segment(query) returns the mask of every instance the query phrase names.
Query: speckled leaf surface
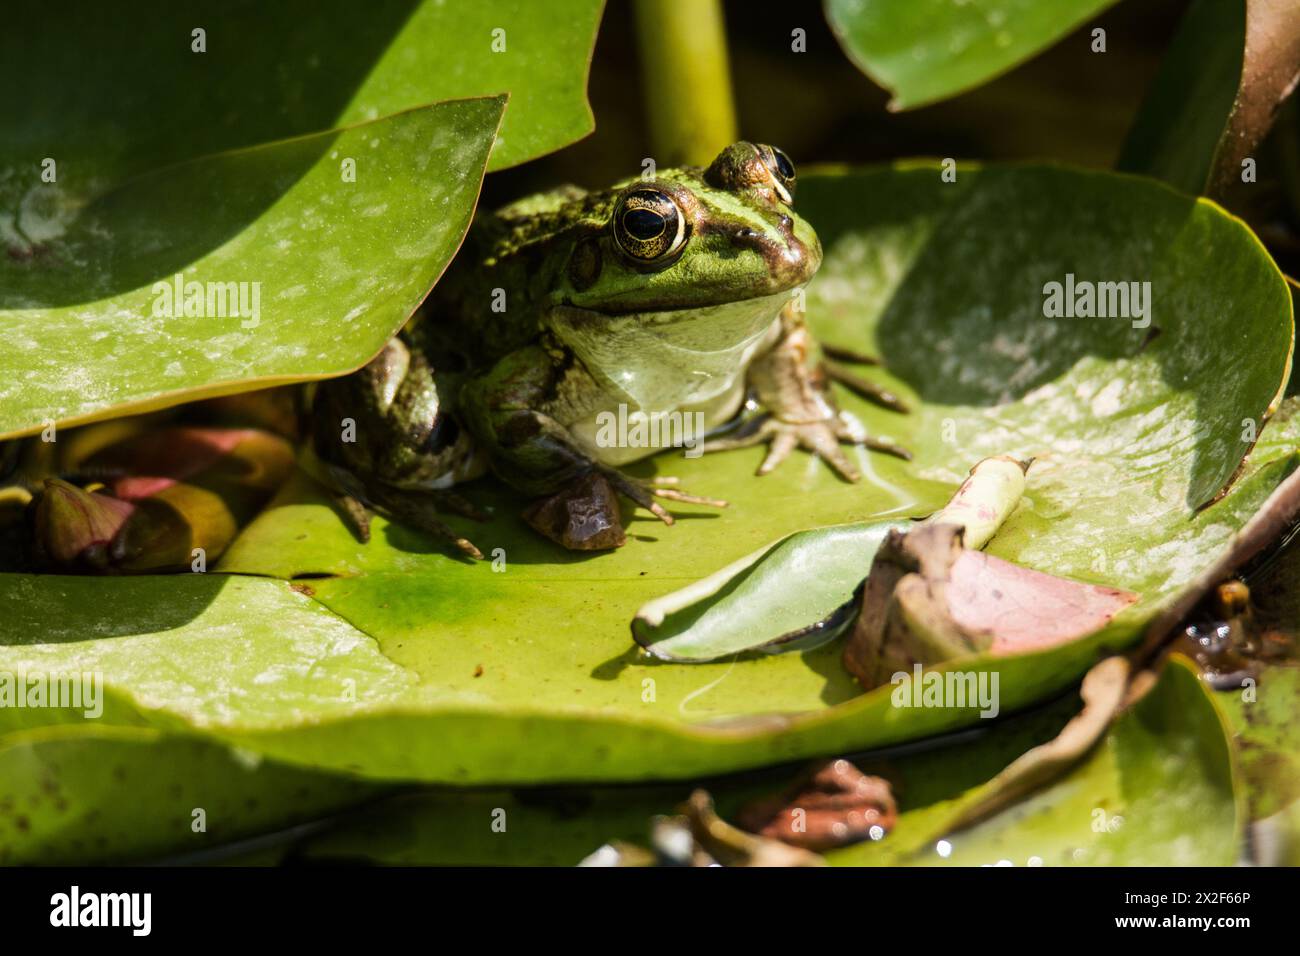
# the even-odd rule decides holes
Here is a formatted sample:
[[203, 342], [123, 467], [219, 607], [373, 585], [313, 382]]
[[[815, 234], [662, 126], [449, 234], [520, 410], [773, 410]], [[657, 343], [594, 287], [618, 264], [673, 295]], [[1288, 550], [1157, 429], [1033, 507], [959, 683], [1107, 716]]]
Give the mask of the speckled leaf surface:
[[95, 194], [114, 182], [199, 156], [368, 121], [443, 100], [511, 93], [511, 104], [490, 164], [496, 170], [549, 153], [589, 133], [595, 124], [586, 101], [586, 78], [603, 0], [380, 0], [362, 7], [344, 0], [284, 0], [271, 4], [250, 0], [140, 0], [119, 8], [88, 0], [60, 4], [57, 13], [39, 0], [8, 4], [8, 27], [0, 38], [0, 92], [9, 120], [0, 159], [0, 214], [38, 200], [30, 194], [44, 157], [58, 161], [60, 185], [73, 196]]
[[294, 825], [348, 807], [382, 792], [377, 786], [344, 777], [276, 766], [252, 754], [144, 728], [98, 726], [88, 720], [85, 725], [53, 727], [8, 733], [0, 738], [0, 865], [79, 865], [131, 862], [197, 853], [272, 829]]
[[[1103, 742], [1060, 779], [980, 825], [954, 835], [943, 833], [944, 821], [985, 782], [1024, 751], [1053, 737], [1079, 703], [1069, 697], [929, 750], [855, 762], [864, 772], [886, 777], [899, 801], [898, 823], [884, 839], [826, 853], [834, 866], [899, 865], [1204, 866], [1233, 864], [1240, 830], [1231, 760], [1218, 713], [1185, 663], [1170, 665], [1150, 695], [1119, 720]], [[317, 862], [368, 861], [401, 865], [574, 865], [610, 840], [647, 845], [653, 815], [673, 813], [695, 784], [673, 786], [565, 789], [536, 791], [434, 791], [391, 799], [292, 845], [294, 857]], [[705, 782], [724, 818], [734, 820], [745, 803], [778, 791], [796, 771], [788, 769]], [[505, 812], [505, 832], [491, 825]]]
[[826, 15], [845, 52], [861, 70], [892, 93], [891, 109], [908, 109], [946, 99], [993, 79], [1047, 47], [1110, 6], [1116, 0], [1055, 0], [1049, 4], [1034, 0], [982, 0], [976, 3], [959, 0], [825, 0]]
[[[0, 436], [39, 431], [45, 422], [74, 423], [264, 385], [340, 374], [365, 362], [412, 313], [456, 251], [471, 217], [504, 102], [500, 97], [445, 102], [344, 129], [212, 155], [142, 174], [98, 192], [63, 183], [39, 185], [39, 165], [28, 170], [32, 186], [16, 215], [1, 213], [9, 242], [27, 240], [28, 254], [0, 258]], [[196, 300], [176, 296], [177, 276], [200, 291]], [[208, 291], [219, 286], [226, 305]]]
[[[647, 846], [653, 816], [674, 813], [695, 787], [708, 789], [724, 819], [734, 820], [745, 803], [780, 792], [803, 766], [785, 765], [728, 777], [658, 785], [470, 791], [437, 789], [385, 800], [296, 845], [293, 852], [308, 860], [320, 862], [367, 858], [380, 863], [404, 865], [574, 865], [608, 842], [619, 841]], [[1027, 749], [1053, 737], [1077, 706], [1077, 700], [1067, 697], [1022, 715], [981, 726], [914, 752], [854, 761], [864, 772], [883, 776], [916, 795], [902, 807], [901, 826], [943, 795], [960, 794], [983, 783]], [[505, 809], [507, 824], [505, 833], [493, 833], [488, 823], [494, 808]]]
[[[885, 690], [861, 696], [840, 665], [838, 645], [759, 659], [683, 665], [651, 661], [635, 651], [627, 627], [638, 607], [796, 530], [837, 523], [904, 519], [940, 507], [972, 463], [989, 454], [1036, 456], [1035, 480], [989, 550], [1032, 568], [1136, 591], [1144, 599], [1098, 634], [1050, 652], [965, 662], [964, 669], [999, 672], [1003, 714], [1043, 701], [1078, 680], [1100, 649], [1131, 642], [1142, 621], [1211, 561], [1295, 464], [1295, 418], [1271, 424], [1226, 497], [1198, 511], [1238, 467], [1244, 418], [1260, 419], [1282, 384], [1291, 348], [1291, 306], [1283, 280], [1249, 231], [1214, 207], [1140, 180], [1050, 168], [962, 170], [958, 183], [943, 183], [935, 167], [911, 167], [805, 177], [799, 203], [823, 236], [827, 262], [808, 293], [809, 318], [824, 341], [882, 352], [896, 374], [869, 371], [913, 400], [915, 412], [905, 417], [842, 395], [844, 405], [876, 432], [912, 446], [915, 462], [862, 455], [863, 483], [849, 486], [806, 456], [757, 479], [758, 449], [689, 459], [665, 455], [634, 470], [677, 474], [693, 492], [726, 496], [733, 506], [718, 515], [697, 510], [669, 529], [641, 515], [631, 522], [627, 547], [602, 555], [561, 555], [516, 518], [520, 502], [489, 482], [465, 489], [496, 516], [486, 524], [459, 523], [495, 562], [459, 563], [419, 534], [377, 520], [370, 544], [357, 543], [310, 481], [300, 475], [230, 549], [219, 569], [237, 576], [78, 582], [54, 578], [0, 578], [0, 598], [18, 611], [0, 615], [0, 670], [34, 657], [51, 669], [92, 657], [104, 666], [115, 721], [192, 728], [281, 761], [378, 777], [477, 783], [681, 778], [912, 740], [979, 721], [976, 709], [895, 709]], [[365, 663], [352, 702], [326, 695], [311, 705], [295, 679], [280, 700], [257, 676], [299, 654], [308, 673], [316, 673], [314, 645], [298, 648], [270, 607], [252, 601], [240, 626], [240, 594], [306, 602], [349, 635], [368, 635], [328, 675]], [[1151, 280], [1155, 339], [1123, 320], [1044, 318], [1042, 284], [1069, 271], [1082, 278]], [[179, 587], [216, 592], [181, 609], [161, 627], [135, 624], [144, 595], [174, 608]], [[124, 629], [136, 636], [112, 659], [90, 635]], [[248, 581], [243, 575], [333, 575], [299, 582], [315, 603], [274, 580]], [[156, 660], [187, 661], [199, 646], [211, 646], [202, 666], [176, 673]], [[41, 622], [58, 616], [72, 643], [48, 644]]]

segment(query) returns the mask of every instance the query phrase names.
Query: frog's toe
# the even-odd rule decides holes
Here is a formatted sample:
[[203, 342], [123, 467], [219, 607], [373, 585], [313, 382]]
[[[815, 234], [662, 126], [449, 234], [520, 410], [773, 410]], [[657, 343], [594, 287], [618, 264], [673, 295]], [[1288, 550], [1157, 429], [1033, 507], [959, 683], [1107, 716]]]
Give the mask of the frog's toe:
[[368, 543], [371, 537], [370, 524], [370, 513], [365, 504], [358, 498], [350, 494], [335, 494], [332, 499], [348, 527], [361, 543]]
[[771, 439], [768, 452], [756, 471], [756, 475], [765, 475], [771, 472], [789, 456], [799, 445], [802, 439], [801, 434], [792, 428], [777, 430]]
[[859, 442], [867, 448], [894, 456], [906, 461], [911, 461], [913, 457], [912, 453], [907, 448], [882, 440], [867, 436]]
[[855, 429], [839, 417], [808, 423], [794, 423], [771, 420], [764, 425], [764, 436], [770, 438], [770, 449], [756, 473], [761, 476], [770, 473], [798, 447], [824, 459], [839, 476], [850, 482], [860, 481], [861, 473], [845, 454], [841, 443], [859, 445], [910, 461], [913, 455], [906, 448], [868, 435], [859, 427]]
[[768, 417], [751, 439], [739, 440], [723, 447], [743, 447], [763, 441], [769, 442], [769, 449], [755, 473], [760, 476], [769, 474], [788, 458], [795, 449], [802, 448], [822, 458], [846, 481], [857, 482], [861, 474], [840, 448], [840, 441], [857, 441], [849, 435], [838, 418], [811, 422], [788, 422]]
[[[658, 484], [652, 484], [649, 490], [654, 496], [681, 502], [719, 508], [725, 508], [729, 505], [725, 500], [702, 496], [693, 495], [672, 487], [663, 487]], [[677, 479], [671, 479], [675, 483]]]
[[869, 449], [892, 455], [906, 461], [912, 461], [912, 453], [904, 447], [870, 435], [860, 421], [846, 413], [841, 413], [835, 422], [835, 431], [839, 441], [863, 446]]
[[886, 408], [902, 413], [910, 413], [910, 407], [900, 397], [881, 386], [864, 378], [834, 361], [826, 359], [821, 366], [826, 377], [841, 384], [865, 399]]
[[825, 460], [840, 477], [852, 483], [860, 480], [861, 474], [844, 453], [839, 443], [846, 438], [838, 419], [834, 419], [832, 423], [822, 422], [797, 426], [800, 444], [809, 451]]
[[375, 504], [395, 520], [449, 543], [461, 553], [476, 560], [483, 560], [483, 554], [474, 544], [444, 523], [437, 515], [435, 497], [431, 495], [400, 491], [376, 490], [371, 493]]
[[639, 506], [648, 510], [667, 525], [672, 525], [675, 520], [659, 503], [654, 500], [653, 489], [623, 474], [615, 469], [602, 469], [602, 473], [615, 490]]
[[675, 519], [655, 498], [719, 508], [727, 508], [727, 501], [689, 494], [678, 487], [678, 479], [666, 475], [643, 482], [629, 477], [614, 469], [601, 470], [614, 489], [638, 505], [648, 510], [667, 525], [672, 525]]

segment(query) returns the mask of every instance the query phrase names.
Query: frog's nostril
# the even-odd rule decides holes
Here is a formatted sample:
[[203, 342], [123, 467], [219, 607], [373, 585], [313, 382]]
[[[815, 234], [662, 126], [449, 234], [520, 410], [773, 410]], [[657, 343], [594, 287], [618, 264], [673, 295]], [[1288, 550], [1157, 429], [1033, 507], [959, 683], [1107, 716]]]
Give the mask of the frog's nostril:
[[763, 234], [753, 228], [743, 227], [731, 232], [729, 237], [732, 245], [737, 248], [753, 250], [765, 255], [770, 242]]
[[779, 223], [781, 229], [787, 232], [791, 231], [793, 227], [793, 221], [791, 217], [784, 214], [780, 216]]

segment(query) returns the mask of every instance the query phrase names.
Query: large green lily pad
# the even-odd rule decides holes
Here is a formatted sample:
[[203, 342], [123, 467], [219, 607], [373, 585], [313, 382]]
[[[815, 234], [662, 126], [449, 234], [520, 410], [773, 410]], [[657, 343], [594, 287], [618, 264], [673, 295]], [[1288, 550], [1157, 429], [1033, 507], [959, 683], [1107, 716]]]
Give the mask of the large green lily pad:
[[[121, 8], [86, 0], [61, 4], [56, 12], [38, 0], [26, 0], [9, 6], [11, 28], [0, 35], [0, 99], [10, 120], [0, 157], [0, 212], [8, 214], [38, 180], [42, 159], [52, 156], [59, 165], [59, 184], [74, 195], [93, 194], [113, 182], [196, 157], [371, 120], [443, 100], [511, 93], [511, 104], [490, 164], [498, 170], [547, 154], [590, 133], [595, 124], [586, 100], [586, 79], [603, 0], [554, 0], [544, 5], [521, 0], [388, 0], [361, 6], [342, 0], [281, 0], [273, 5], [249, 0], [199, 0], [181, 5], [164, 0], [139, 0]], [[203, 30], [201, 53], [194, 31]]]
[[[884, 839], [829, 852], [826, 860], [836, 866], [890, 865], [1229, 865], [1235, 862], [1240, 831], [1231, 759], [1219, 715], [1187, 664], [1174, 660], [1149, 695], [1120, 719], [1102, 742], [1057, 781], [976, 827], [952, 835], [943, 828], [961, 803], [1022, 752], [1051, 738], [1079, 704], [1072, 696], [1001, 723], [978, 736], [917, 752], [856, 761], [863, 771], [888, 777], [900, 803], [897, 824]], [[647, 845], [653, 815], [673, 813], [695, 784], [674, 786], [524, 790], [428, 791], [390, 799], [292, 845], [294, 856], [313, 861], [368, 861], [402, 865], [574, 865], [610, 840]], [[796, 771], [787, 768], [737, 779], [704, 781], [724, 818], [734, 820], [744, 803], [779, 791]]]
[[[645, 844], [652, 815], [673, 812], [695, 784], [602, 788], [430, 790], [393, 797], [302, 833], [292, 830], [268, 839], [252, 859], [231, 842], [380, 796], [382, 791], [345, 778], [295, 771], [221, 746], [141, 728], [58, 727], [10, 733], [0, 745], [0, 774], [11, 802], [0, 805], [0, 859], [11, 862], [75, 860], [109, 862], [209, 851], [243, 860], [367, 861], [406, 865], [573, 865], [611, 839]], [[909, 753], [857, 760], [862, 769], [890, 778], [900, 801], [898, 823], [886, 840], [828, 853], [834, 865], [994, 863], [1006, 860], [1019, 865], [1222, 864], [1233, 862], [1237, 828], [1230, 761], [1219, 718], [1187, 666], [1174, 661], [1150, 695], [1081, 764], [1056, 783], [975, 828], [951, 836], [943, 825], [967, 797], [1025, 750], [1051, 738], [1079, 705], [1072, 695], [968, 736]], [[733, 819], [743, 803], [780, 790], [795, 770], [789, 767], [705, 782], [724, 816]], [[150, 780], [136, 801], [121, 801], [120, 792], [137, 778]], [[1201, 822], [1190, 841], [1183, 825], [1188, 816]], [[195, 809], [203, 809], [204, 830], [195, 830]], [[945, 857], [936, 852], [939, 837], [946, 837]]]
[[[624, 550], [597, 556], [561, 556], [514, 517], [520, 502], [491, 484], [467, 490], [498, 515], [492, 523], [464, 528], [496, 562], [460, 563], [416, 533], [377, 521], [372, 542], [359, 545], [308, 479], [300, 478], [235, 542], [219, 569], [236, 575], [120, 581], [14, 577], [0, 579], [0, 666], [72, 667], [92, 658], [103, 671], [113, 700], [105, 719], [192, 730], [288, 762], [373, 776], [456, 782], [517, 782], [676, 778], [911, 740], [979, 721], [976, 710], [891, 707], [888, 688], [862, 696], [840, 666], [837, 645], [761, 659], [694, 665], [657, 664], [635, 653], [626, 627], [639, 606], [801, 527], [923, 514], [942, 504], [970, 464], [991, 452], [1038, 457], [1026, 497], [990, 550], [1030, 567], [1136, 591], [1143, 599], [1096, 636], [1052, 651], [961, 665], [1000, 675], [1002, 714], [1039, 702], [1075, 682], [1104, 646], [1121, 646], [1215, 556], [1295, 464], [1295, 419], [1270, 427], [1224, 499], [1206, 505], [1233, 474], [1245, 449], [1242, 421], [1261, 421], [1286, 378], [1292, 337], [1291, 300], [1281, 276], [1249, 231], [1215, 206], [1138, 179], [1052, 168], [962, 170], [957, 183], [945, 183], [934, 166], [909, 166], [806, 177], [799, 203], [823, 235], [827, 262], [807, 295], [810, 320], [823, 340], [881, 351], [896, 374], [870, 373], [912, 398], [918, 410], [906, 418], [845, 396], [844, 405], [876, 431], [912, 446], [915, 462], [861, 455], [866, 478], [856, 487], [839, 482], [820, 461], [799, 457], [771, 476], [755, 478], [759, 450], [685, 459], [666, 456], [638, 468], [679, 474], [689, 489], [731, 498], [730, 510], [686, 517], [671, 529], [639, 517]], [[1147, 329], [1122, 320], [1044, 317], [1043, 284], [1071, 272], [1089, 280], [1150, 280], [1156, 292]], [[314, 597], [312, 628], [345, 629], [348, 651], [340, 656], [278, 619], [290, 585], [246, 576], [338, 575], [299, 582]], [[315, 702], [302, 681], [317, 673], [334, 680], [359, 666], [354, 700], [325, 691]], [[253, 680], [295, 659], [298, 669], [286, 684]], [[55, 618], [69, 643], [49, 643], [47, 622]]]
[[38, 865], [118, 863], [171, 854], [197, 853], [270, 830], [308, 821], [384, 792], [375, 785], [342, 777], [277, 766], [251, 754], [150, 729], [103, 726], [61, 726], [14, 732], [0, 737], [0, 865]]
[[[745, 803], [779, 792], [804, 768], [789, 764], [728, 777], [667, 784], [608, 787], [551, 787], [508, 790], [432, 788], [398, 796], [342, 818], [335, 825], [294, 845], [291, 852], [311, 861], [361, 859], [397, 865], [574, 865], [611, 840], [647, 845], [652, 816], [674, 813], [695, 787], [707, 788], [724, 818], [734, 820]], [[1023, 752], [1054, 737], [1079, 704], [1071, 695], [1029, 712], [912, 752], [856, 760], [864, 772], [887, 775], [901, 793], [911, 795], [899, 808], [904, 837], [910, 837], [910, 820], [943, 795], [960, 794], [985, 782]], [[505, 831], [492, 829], [493, 811], [505, 811]]]
[[[209, 156], [144, 174], [91, 197], [52, 183], [39, 196], [36, 232], [30, 214], [18, 216], [24, 235], [34, 243], [29, 255], [0, 257], [0, 436], [40, 431], [46, 422], [69, 424], [275, 383], [342, 374], [367, 360], [406, 321], [455, 253], [471, 218], [505, 98], [450, 101], [344, 129]], [[343, 163], [355, 160], [355, 181], [349, 181]], [[190, 282], [199, 290], [190, 310]]]
[[893, 93], [890, 109], [909, 109], [945, 99], [991, 80], [1041, 51], [1113, 4], [1116, 0], [983, 0], [968, 3], [957, 0], [825, 0], [826, 15], [845, 52], [865, 73]]
[[[26, 1], [8, 13], [18, 28], [0, 34], [0, 101], [13, 119], [0, 152], [0, 375], [0, 437], [282, 382], [338, 375], [365, 362], [414, 310], [457, 249], [473, 211], [484, 167], [504, 168], [558, 149], [594, 128], [584, 89], [602, 0], [571, 0], [545, 6], [513, 0], [448, 4], [435, 0], [393, 0], [363, 8], [337, 0], [185, 4], [148, 0], [125, 11], [79, 1], [54, 14]], [[201, 284], [203, 307], [191, 310], [160, 300], [161, 287], [177, 278]], [[242, 311], [222, 300], [243, 291]]]

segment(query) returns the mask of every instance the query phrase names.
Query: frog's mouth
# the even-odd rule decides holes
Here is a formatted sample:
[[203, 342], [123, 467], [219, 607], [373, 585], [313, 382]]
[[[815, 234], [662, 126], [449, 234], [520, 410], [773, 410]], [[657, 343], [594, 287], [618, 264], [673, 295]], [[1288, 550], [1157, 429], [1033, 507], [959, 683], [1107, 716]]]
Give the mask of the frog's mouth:
[[569, 347], [594, 377], [626, 396], [629, 406], [649, 411], [664, 411], [714, 398], [734, 384], [791, 298], [790, 291], [728, 303], [686, 309], [612, 315], [568, 306], [552, 308], [546, 319], [547, 328]]
[[673, 309], [642, 308], [622, 309], [595, 309], [569, 304], [549, 306], [543, 323], [560, 335], [560, 328], [571, 329], [580, 334], [608, 337], [624, 334], [635, 327], [648, 328], [686, 348], [703, 351], [712, 351], [749, 334], [755, 325], [763, 325], [778, 314], [795, 296], [800, 286], [765, 295]]

